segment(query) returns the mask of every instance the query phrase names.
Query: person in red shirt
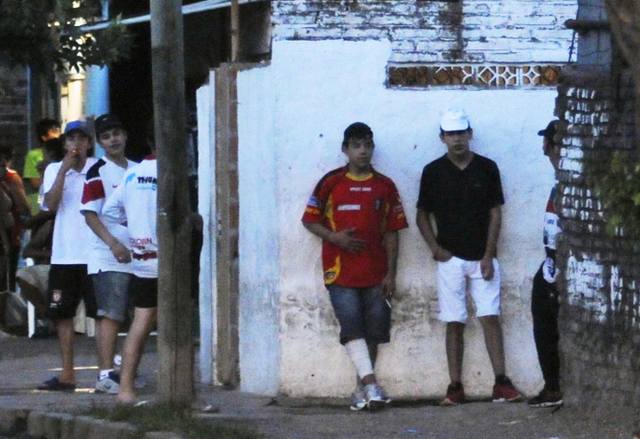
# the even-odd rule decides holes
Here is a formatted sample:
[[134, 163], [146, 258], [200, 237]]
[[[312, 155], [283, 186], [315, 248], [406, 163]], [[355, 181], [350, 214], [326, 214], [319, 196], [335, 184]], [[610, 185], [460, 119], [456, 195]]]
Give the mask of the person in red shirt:
[[340, 341], [346, 348], [358, 375], [357, 387], [353, 394], [352, 410], [368, 409], [374, 411], [382, 409], [390, 400], [378, 384], [373, 369], [377, 354], [377, 346], [390, 340], [390, 299], [395, 291], [396, 268], [399, 244], [398, 231], [408, 226], [398, 192], [392, 180], [374, 170], [371, 165], [374, 149], [373, 132], [366, 124], [358, 122], [351, 125], [345, 130], [342, 151], [349, 160], [347, 166], [329, 172], [318, 183], [308, 203], [302, 219], [305, 228], [322, 239], [322, 255], [324, 279], [335, 312], [341, 328]]
[[23, 228], [23, 220], [30, 216], [30, 207], [22, 179], [17, 172], [10, 168], [13, 157], [13, 149], [10, 145], [4, 144], [0, 144], [0, 192], [2, 192], [2, 198], [9, 201], [9, 206], [8, 211], [2, 211], [2, 214], [6, 213], [1, 220], [2, 228], [2, 246], [3, 256], [8, 257], [8, 264], [4, 263], [2, 269], [8, 266], [7, 279], [2, 279], [2, 289], [8, 286], [10, 290], [15, 291], [16, 281], [15, 277], [20, 253], [20, 244]]

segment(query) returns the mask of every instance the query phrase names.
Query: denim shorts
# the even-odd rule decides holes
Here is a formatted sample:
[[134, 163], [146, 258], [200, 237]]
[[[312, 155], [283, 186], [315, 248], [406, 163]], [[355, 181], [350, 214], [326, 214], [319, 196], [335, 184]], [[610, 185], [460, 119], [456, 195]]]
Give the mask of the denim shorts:
[[381, 286], [365, 288], [354, 288], [335, 285], [328, 285], [330, 299], [341, 328], [340, 337], [340, 343], [345, 344], [348, 340], [363, 339], [368, 343], [378, 344], [390, 342], [391, 310], [384, 297], [383, 291]]
[[101, 318], [105, 317], [115, 321], [123, 322], [126, 318], [127, 312], [129, 284], [133, 276], [127, 273], [112, 271], [102, 271], [91, 275], [95, 293], [98, 308], [97, 317]]

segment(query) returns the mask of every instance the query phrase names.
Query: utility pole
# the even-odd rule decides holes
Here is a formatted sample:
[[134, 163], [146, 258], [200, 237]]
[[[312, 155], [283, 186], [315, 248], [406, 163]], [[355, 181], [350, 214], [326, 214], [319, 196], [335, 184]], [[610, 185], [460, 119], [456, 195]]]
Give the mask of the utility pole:
[[158, 213], [157, 230], [159, 243], [158, 324], [159, 384], [158, 395], [160, 400], [176, 406], [189, 406], [194, 400], [193, 375], [193, 347], [191, 329], [190, 271], [187, 266], [189, 259], [191, 232], [190, 210], [188, 193], [186, 125], [183, 34], [183, 20], [180, 0], [150, 0], [153, 92], [156, 152], [158, 161]]
[[236, 64], [239, 60], [240, 54], [240, 17], [239, 4], [238, 0], [231, 0], [230, 9], [231, 38], [231, 62]]

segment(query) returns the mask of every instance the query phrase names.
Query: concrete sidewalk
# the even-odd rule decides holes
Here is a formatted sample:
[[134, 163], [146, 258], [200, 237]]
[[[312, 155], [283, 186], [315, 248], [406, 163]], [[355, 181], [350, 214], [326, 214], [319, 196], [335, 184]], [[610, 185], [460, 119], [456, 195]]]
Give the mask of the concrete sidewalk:
[[[267, 439], [358, 438], [412, 438], [449, 439], [476, 438], [507, 439], [575, 439], [580, 438], [631, 439], [631, 433], [640, 426], [639, 410], [628, 407], [608, 407], [605, 403], [588, 408], [570, 403], [557, 412], [547, 409], [531, 409], [525, 404], [495, 404], [488, 402], [477, 402], [450, 408], [439, 407], [432, 401], [394, 401], [394, 407], [379, 413], [351, 412], [346, 399], [295, 399], [282, 396], [275, 398], [258, 396], [235, 391], [199, 386], [197, 396], [199, 401], [213, 404], [220, 408], [219, 413], [195, 415], [214, 421], [230, 421], [259, 432]], [[50, 393], [33, 390], [39, 383], [57, 374], [59, 365], [57, 342], [53, 339], [0, 338], [0, 434], [12, 434], [26, 429], [33, 438], [59, 439], [142, 439], [138, 431], [131, 426], [89, 419], [81, 415], [94, 406], [115, 406], [114, 395], [93, 394], [93, 385], [97, 374], [93, 340], [79, 335], [75, 344], [78, 390], [74, 393]], [[155, 345], [151, 341], [141, 363], [141, 374], [148, 382], [148, 386], [140, 391], [141, 398], [153, 400], [157, 383]], [[159, 439], [151, 436], [143, 439]]]

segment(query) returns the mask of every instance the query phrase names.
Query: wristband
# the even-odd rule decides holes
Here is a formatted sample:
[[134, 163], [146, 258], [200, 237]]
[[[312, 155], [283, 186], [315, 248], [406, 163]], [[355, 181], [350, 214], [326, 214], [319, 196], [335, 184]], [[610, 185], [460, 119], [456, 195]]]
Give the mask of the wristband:
[[118, 241], [117, 242], [113, 244], [110, 246], [109, 247], [110, 250], [117, 245], [121, 243]]

